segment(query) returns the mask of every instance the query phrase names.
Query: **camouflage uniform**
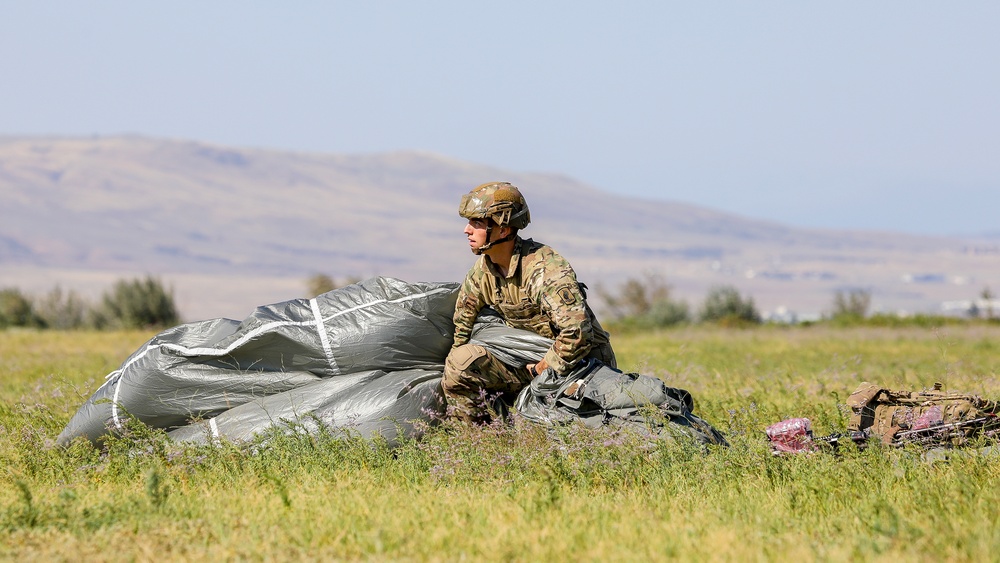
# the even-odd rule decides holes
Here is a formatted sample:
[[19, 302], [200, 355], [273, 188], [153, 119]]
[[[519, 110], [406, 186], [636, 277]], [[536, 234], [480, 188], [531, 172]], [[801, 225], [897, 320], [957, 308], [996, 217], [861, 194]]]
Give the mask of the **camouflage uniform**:
[[487, 256], [481, 256], [467, 275], [459, 292], [454, 318], [455, 334], [453, 347], [446, 360], [444, 373], [443, 390], [455, 416], [475, 422], [485, 418], [484, 403], [497, 395], [509, 403], [533, 377], [526, 367], [511, 367], [502, 363], [484, 348], [468, 343], [474, 322], [481, 309], [488, 306], [496, 310], [510, 327], [528, 330], [555, 341], [543, 358], [556, 373], [563, 374], [585, 357], [594, 357], [614, 368], [616, 364], [608, 336], [598, 323], [568, 261], [546, 245], [516, 237], [513, 254], [505, 277]]

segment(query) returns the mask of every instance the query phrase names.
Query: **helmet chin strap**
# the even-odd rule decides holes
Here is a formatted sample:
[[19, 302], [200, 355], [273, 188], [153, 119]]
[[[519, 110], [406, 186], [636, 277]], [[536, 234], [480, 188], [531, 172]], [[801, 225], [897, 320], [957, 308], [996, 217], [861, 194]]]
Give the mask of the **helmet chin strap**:
[[505, 237], [492, 241], [489, 240], [493, 230], [493, 223], [491, 222], [486, 228], [486, 238], [487, 242], [478, 248], [473, 250], [474, 254], [478, 256], [493, 246], [499, 244], [509, 241], [514, 239], [515, 235], [512, 229], [511, 233]]

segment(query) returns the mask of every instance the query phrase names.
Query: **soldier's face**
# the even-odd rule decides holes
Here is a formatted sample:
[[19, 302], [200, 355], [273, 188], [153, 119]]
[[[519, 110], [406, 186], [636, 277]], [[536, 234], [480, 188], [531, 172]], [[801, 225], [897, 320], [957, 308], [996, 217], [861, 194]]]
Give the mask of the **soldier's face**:
[[480, 219], [470, 219], [464, 231], [464, 232], [467, 237], [470, 249], [474, 251], [485, 244], [486, 244], [487, 228], [487, 224], [486, 220]]

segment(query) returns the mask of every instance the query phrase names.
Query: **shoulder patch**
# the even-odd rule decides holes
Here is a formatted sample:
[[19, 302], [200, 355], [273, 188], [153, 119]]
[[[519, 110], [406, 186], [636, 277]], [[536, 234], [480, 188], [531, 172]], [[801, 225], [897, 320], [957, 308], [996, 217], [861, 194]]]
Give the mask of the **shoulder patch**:
[[577, 300], [576, 294], [569, 285], [564, 285], [557, 289], [556, 292], [562, 304], [568, 306], [576, 304]]

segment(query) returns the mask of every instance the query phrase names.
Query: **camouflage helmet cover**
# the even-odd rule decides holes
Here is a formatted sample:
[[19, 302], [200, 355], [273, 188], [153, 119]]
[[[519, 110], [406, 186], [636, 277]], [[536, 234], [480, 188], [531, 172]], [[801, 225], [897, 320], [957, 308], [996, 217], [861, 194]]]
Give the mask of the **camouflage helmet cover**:
[[509, 226], [516, 229], [522, 229], [530, 223], [530, 214], [525, 199], [517, 187], [508, 182], [490, 182], [478, 186], [462, 197], [459, 210], [460, 216], [467, 219], [482, 218], [490, 218], [500, 226]]

